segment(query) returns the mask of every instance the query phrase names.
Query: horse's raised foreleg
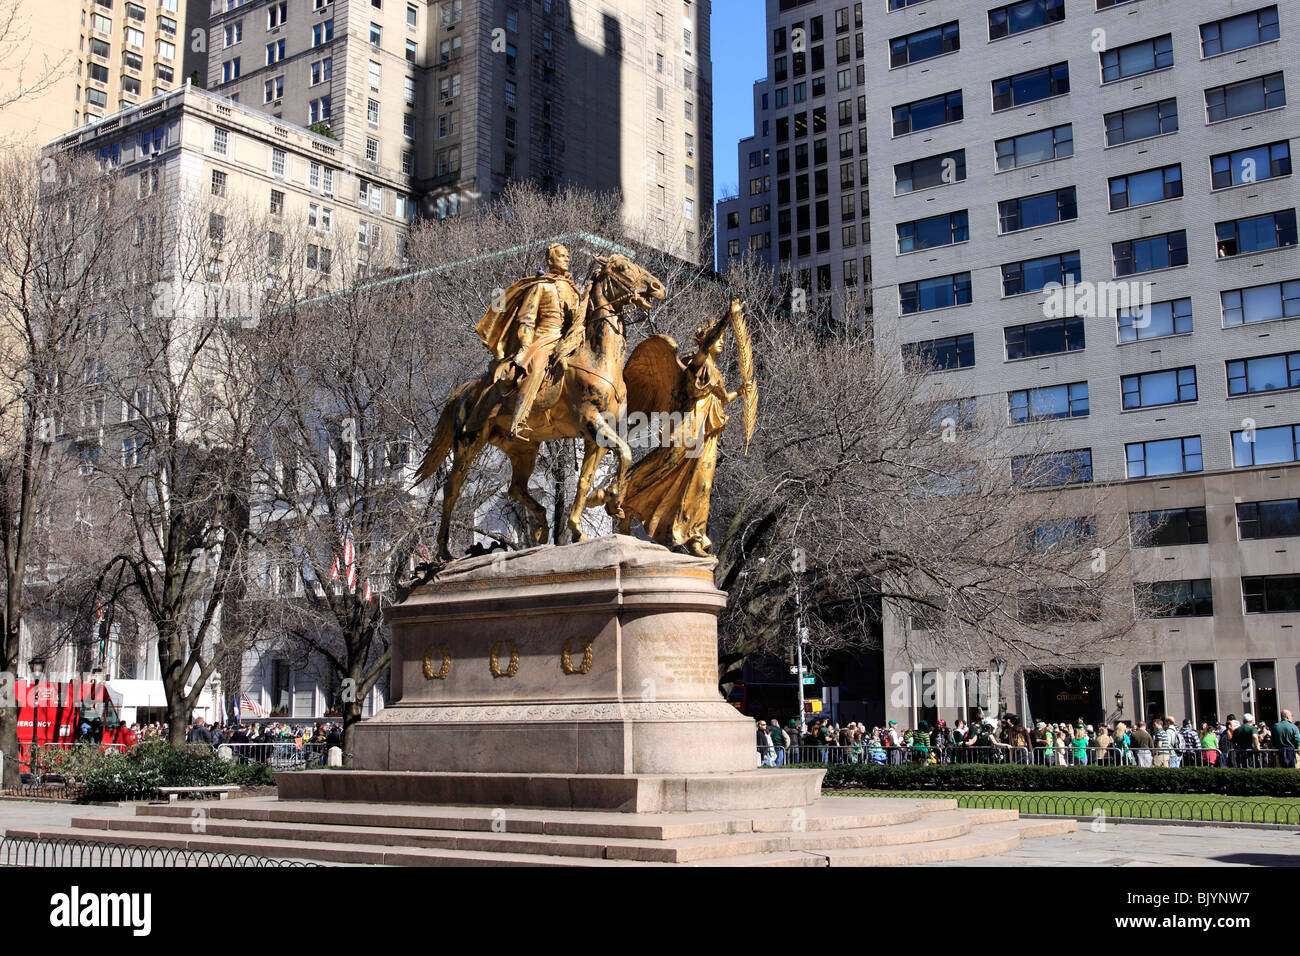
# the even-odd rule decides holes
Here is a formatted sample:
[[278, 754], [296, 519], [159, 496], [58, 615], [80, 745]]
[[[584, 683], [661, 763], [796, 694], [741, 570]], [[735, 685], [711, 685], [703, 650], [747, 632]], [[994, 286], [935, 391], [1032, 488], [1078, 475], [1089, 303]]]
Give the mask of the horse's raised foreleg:
[[534, 544], [546, 544], [549, 537], [549, 524], [546, 510], [529, 492], [529, 479], [533, 473], [540, 448], [539, 443], [515, 441], [503, 446], [503, 450], [511, 462], [511, 480], [507, 493], [508, 497], [520, 504], [532, 516], [533, 524], [530, 536]]

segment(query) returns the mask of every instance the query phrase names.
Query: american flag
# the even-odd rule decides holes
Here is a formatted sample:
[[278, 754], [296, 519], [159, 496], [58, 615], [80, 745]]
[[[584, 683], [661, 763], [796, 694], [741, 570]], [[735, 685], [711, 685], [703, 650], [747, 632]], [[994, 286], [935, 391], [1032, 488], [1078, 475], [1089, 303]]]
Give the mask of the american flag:
[[266, 717], [268, 714], [267, 710], [260, 705], [254, 702], [245, 694], [240, 696], [240, 709], [246, 711], [254, 717]]
[[355, 593], [357, 581], [357, 571], [355, 559], [355, 549], [352, 535], [349, 528], [345, 539], [344, 552], [344, 564], [348, 589], [350, 593]]
[[373, 598], [373, 589], [371, 580], [368, 576], [364, 599], [365, 603], [369, 603]]

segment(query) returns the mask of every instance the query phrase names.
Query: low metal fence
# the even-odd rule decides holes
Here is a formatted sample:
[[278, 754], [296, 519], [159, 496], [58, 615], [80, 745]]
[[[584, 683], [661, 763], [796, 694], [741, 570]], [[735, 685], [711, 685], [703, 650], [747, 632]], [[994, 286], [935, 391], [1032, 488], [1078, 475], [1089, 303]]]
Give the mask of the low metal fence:
[[878, 795], [896, 798], [956, 799], [960, 808], [979, 809], [1014, 809], [1029, 815], [1064, 816], [1097, 821], [1132, 819], [1264, 824], [1290, 826], [1300, 825], [1300, 806], [1280, 800], [1254, 800], [1188, 795], [1037, 794], [988, 792], [980, 793], [888, 791]]
[[235, 762], [243, 764], [261, 763], [275, 770], [291, 770], [325, 766], [328, 744], [305, 742], [300, 744], [292, 740], [280, 742], [254, 743], [233, 743], [215, 744], [213, 748], [219, 751], [224, 748], [229, 748]]
[[757, 747], [758, 765], [778, 766], [796, 763], [818, 763], [828, 765], [863, 763], [880, 765], [895, 764], [940, 764], [989, 763], [1052, 766], [1120, 766], [1165, 767], [1202, 766], [1247, 769], [1296, 767], [1296, 752], [1284, 749], [1218, 750], [1164, 750], [1157, 748], [1130, 748], [1088, 746], [1083, 748], [1030, 748], [1007, 745], [880, 746], [869, 744], [859, 746], [802, 744], [785, 747]]
[[312, 867], [322, 865], [315, 862], [262, 856], [142, 845], [136, 846], [67, 839], [41, 839], [0, 837], [0, 866], [25, 867], [247, 867], [256, 868], [279, 867]]

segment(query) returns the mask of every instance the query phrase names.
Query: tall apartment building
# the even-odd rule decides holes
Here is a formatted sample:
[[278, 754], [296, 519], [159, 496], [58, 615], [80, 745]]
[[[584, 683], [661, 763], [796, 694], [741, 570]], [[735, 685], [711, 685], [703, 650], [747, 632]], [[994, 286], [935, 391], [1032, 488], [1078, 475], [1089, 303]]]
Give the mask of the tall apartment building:
[[34, 90], [0, 112], [0, 139], [42, 145], [62, 132], [130, 107], [183, 84], [189, 71], [204, 68], [202, 46], [186, 42], [187, 9], [194, 6], [193, 0], [78, 0], [44, 5], [31, 0], [14, 0], [12, 35], [5, 37], [6, 51], [0, 65], [0, 96], [9, 96], [19, 90]]
[[[1013, 423], [1057, 419], [1071, 479], [1119, 481], [1136, 536], [1135, 584], [1152, 586], [1174, 606], [1170, 617], [1141, 622], [1127, 637], [1072, 674], [1008, 673], [1001, 683], [1007, 709], [1049, 719], [1116, 717], [1122, 695], [1124, 714], [1218, 717], [1250, 711], [1267, 721], [1300, 696], [1300, 329], [1300, 267], [1291, 148], [1300, 126], [1294, 103], [1300, 20], [1293, 5], [1256, 0], [1028, 0], [1007, 4], [961, 0], [885, 0], [868, 5], [861, 94], [865, 102], [867, 203], [845, 185], [839, 199], [870, 209], [879, 241], [871, 277], [875, 322], [892, 324], [933, 358], [936, 372]], [[907, 719], [965, 716], [966, 700], [925, 700], [926, 671], [988, 670], [989, 662], [906, 660], [898, 637], [911, 623], [892, 615], [884, 624], [885, 672], [911, 672], [909, 703], [886, 702], [890, 716]], [[856, 7], [780, 2], [792, 9], [769, 14], [769, 44], [779, 45], [792, 17], [855, 17]], [[773, 83], [773, 126], [784, 118], [784, 91]], [[1136, 310], [1115, 293], [1131, 289], [1151, 306]], [[1099, 304], [1082, 300], [1083, 290], [1106, 293]], [[1053, 294], [1051, 283], [1076, 284], [1076, 290]], [[1075, 308], [1058, 309], [1067, 293]]]
[[786, 283], [807, 293], [806, 305], [840, 322], [855, 324], [870, 316], [871, 301], [861, 290], [870, 286], [872, 269], [870, 241], [867, 149], [866, 40], [863, 3], [845, 4], [831, 0], [766, 0], [768, 76], [754, 85], [755, 133], [738, 145], [739, 195], [719, 203], [716, 215], [719, 271], [726, 271], [728, 260], [744, 255], [756, 256], [786, 275]]
[[703, 214], [712, 204], [711, 75], [708, 0], [368, 0], [213, 0], [209, 31], [208, 87], [299, 126], [322, 123], [377, 181], [413, 192], [428, 215], [456, 215], [467, 203], [499, 193], [509, 179], [532, 179], [544, 185], [621, 191], [629, 228], [646, 230], [660, 247], [695, 260], [712, 243]]

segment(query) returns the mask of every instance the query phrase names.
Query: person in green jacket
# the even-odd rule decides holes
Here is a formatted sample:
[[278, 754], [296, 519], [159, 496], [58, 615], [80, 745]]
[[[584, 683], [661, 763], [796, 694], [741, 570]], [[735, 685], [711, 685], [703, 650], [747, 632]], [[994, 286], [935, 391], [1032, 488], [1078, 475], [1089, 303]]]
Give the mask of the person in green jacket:
[[930, 746], [930, 739], [928, 721], [920, 720], [916, 729], [907, 731], [905, 739], [910, 748], [911, 759], [915, 763], [927, 763]]
[[1293, 722], [1292, 713], [1288, 710], [1282, 710], [1281, 719], [1273, 727], [1274, 744], [1279, 750], [1280, 766], [1287, 768], [1295, 768], [1297, 753], [1300, 748], [1300, 728]]
[[779, 722], [774, 719], [769, 726], [772, 743], [775, 751], [774, 760], [774, 766], [783, 766], [785, 762], [786, 748], [788, 744], [788, 739], [780, 726]]

